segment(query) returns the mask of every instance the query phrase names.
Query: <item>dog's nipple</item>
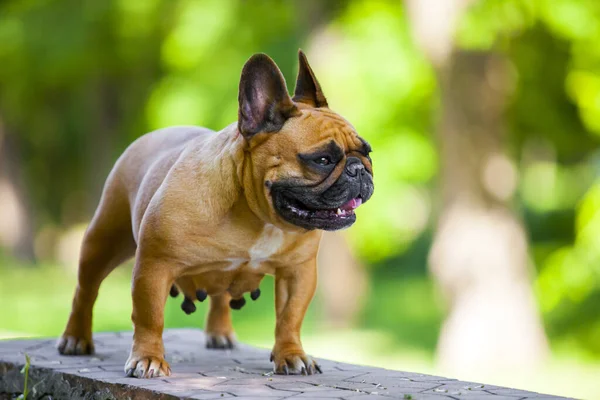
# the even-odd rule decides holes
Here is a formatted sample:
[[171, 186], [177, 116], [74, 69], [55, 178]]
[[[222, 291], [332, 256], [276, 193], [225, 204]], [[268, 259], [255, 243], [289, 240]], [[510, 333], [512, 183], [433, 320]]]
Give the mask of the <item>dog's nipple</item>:
[[206, 300], [207, 296], [208, 296], [206, 291], [202, 289], [196, 291], [196, 296], [199, 301], [202, 302], [205, 300]]
[[242, 297], [238, 299], [231, 299], [229, 305], [230, 303], [230, 307], [235, 310], [239, 310], [245, 305], [246, 301], [244, 297]]
[[189, 315], [196, 311], [196, 307], [192, 300], [186, 297], [182, 303], [181, 305], [181, 309], [188, 315]]

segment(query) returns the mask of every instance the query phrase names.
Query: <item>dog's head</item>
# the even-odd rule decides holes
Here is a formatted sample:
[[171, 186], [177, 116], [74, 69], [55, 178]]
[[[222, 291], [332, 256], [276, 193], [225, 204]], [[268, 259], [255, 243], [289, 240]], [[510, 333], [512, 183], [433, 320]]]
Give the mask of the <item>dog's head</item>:
[[356, 220], [354, 210], [369, 199], [373, 192], [372, 164], [369, 155], [371, 149], [368, 143], [358, 135], [352, 125], [329, 108], [320, 86], [304, 54], [299, 51], [299, 69], [294, 97], [289, 96], [282, 73], [272, 59], [263, 54], [256, 54], [248, 60], [242, 72], [239, 90], [238, 130], [245, 137], [247, 154], [244, 169], [251, 168], [251, 173], [247, 173], [243, 183], [250, 206], [255, 212], [279, 226], [292, 225], [306, 229], [337, 230], [351, 226]]

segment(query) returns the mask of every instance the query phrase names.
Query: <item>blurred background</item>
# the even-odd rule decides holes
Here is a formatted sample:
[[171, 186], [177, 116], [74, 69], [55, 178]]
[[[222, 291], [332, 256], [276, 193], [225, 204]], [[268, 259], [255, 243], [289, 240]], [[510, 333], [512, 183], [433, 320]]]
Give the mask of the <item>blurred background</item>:
[[[170, 125], [195, 124], [218, 130], [236, 119], [238, 78], [244, 62], [255, 52], [266, 52], [279, 64], [292, 90], [297, 72], [297, 48], [305, 49], [332, 108], [347, 118], [372, 145], [376, 187], [374, 198], [358, 211], [358, 221], [351, 230], [325, 236], [321, 250], [319, 291], [302, 330], [306, 350], [313, 355], [362, 364], [429, 373], [582, 398], [600, 398], [600, 102], [600, 2], [593, 0], [430, 0], [382, 1], [104, 0], [8, 0], [0, 3], [0, 337], [59, 336], [66, 322], [75, 285], [79, 244], [112, 164], [129, 143], [145, 132]], [[94, 316], [94, 331], [131, 330], [130, 263], [110, 276], [102, 287]], [[262, 299], [233, 314], [238, 336], [241, 341], [271, 347], [274, 327], [272, 279], [264, 279]], [[181, 298], [167, 301], [166, 327], [202, 327], [205, 307], [189, 317], [180, 310]]]

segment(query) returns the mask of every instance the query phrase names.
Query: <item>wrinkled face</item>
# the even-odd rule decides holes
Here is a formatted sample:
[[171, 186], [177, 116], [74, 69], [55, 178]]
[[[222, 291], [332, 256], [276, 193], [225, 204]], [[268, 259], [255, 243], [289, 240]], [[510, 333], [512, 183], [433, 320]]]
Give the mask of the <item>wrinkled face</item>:
[[[285, 83], [267, 84], [267, 88], [277, 88], [282, 84], [284, 89], [264, 92], [264, 86], [244, 92], [242, 83], [240, 87], [240, 131], [244, 134], [244, 122], [250, 122], [246, 126], [255, 129], [254, 133], [244, 135], [248, 141], [257, 200], [266, 208], [271, 219], [306, 229], [336, 230], [348, 227], [356, 221], [355, 209], [372, 197], [374, 188], [369, 144], [357, 134], [354, 128], [343, 118], [329, 109], [317, 81], [304, 56], [300, 52], [300, 70], [294, 98], [290, 99], [285, 88]], [[267, 121], [261, 120], [264, 116], [244, 99], [256, 100], [269, 99], [272, 103], [264, 107]], [[273, 79], [275, 70], [262, 75]], [[262, 65], [271, 63], [261, 58]], [[244, 67], [245, 71], [253, 59]]]
[[[281, 132], [282, 140], [293, 153], [294, 161], [288, 156], [285, 162], [268, 175], [273, 175], [270, 191], [273, 207], [280, 216], [288, 222], [306, 229], [336, 230], [348, 227], [356, 221], [355, 209], [370, 198], [373, 192], [372, 164], [369, 156], [370, 148], [367, 142], [360, 138], [349, 124], [331, 111], [304, 110], [298, 121], [291, 121]], [[296, 135], [300, 140], [290, 139]]]

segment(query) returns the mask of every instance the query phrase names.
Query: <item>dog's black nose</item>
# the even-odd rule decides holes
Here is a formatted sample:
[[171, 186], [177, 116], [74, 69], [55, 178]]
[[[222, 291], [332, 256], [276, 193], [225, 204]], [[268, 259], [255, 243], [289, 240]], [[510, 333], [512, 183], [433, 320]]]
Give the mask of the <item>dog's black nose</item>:
[[361, 159], [359, 159], [355, 157], [349, 157], [346, 166], [346, 170], [348, 174], [352, 177], [356, 177], [359, 173], [363, 174], [365, 170], [364, 166], [360, 160]]
[[252, 300], [255, 301], [259, 298], [261, 293], [260, 288], [258, 288], [253, 291], [252, 291], [250, 295]]

